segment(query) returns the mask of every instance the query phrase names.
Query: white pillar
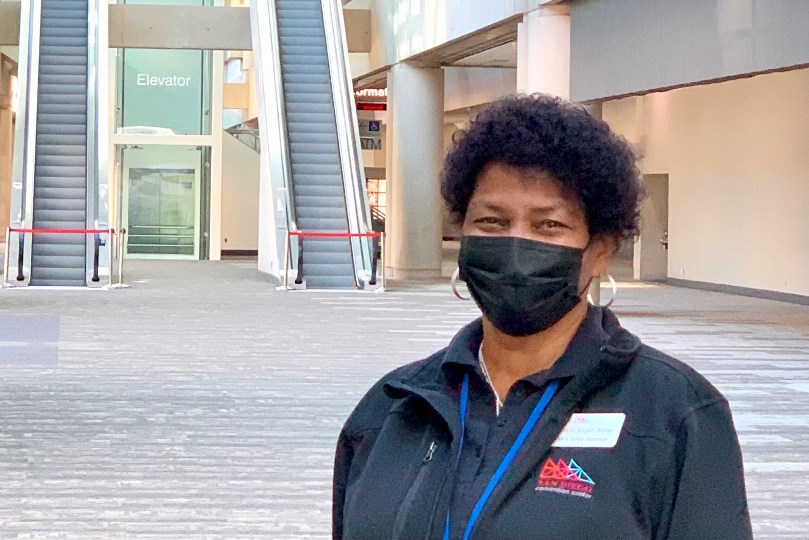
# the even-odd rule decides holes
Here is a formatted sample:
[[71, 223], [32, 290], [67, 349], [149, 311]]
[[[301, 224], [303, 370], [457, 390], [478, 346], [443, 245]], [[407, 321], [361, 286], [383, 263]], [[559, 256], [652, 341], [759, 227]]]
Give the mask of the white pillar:
[[527, 93], [540, 92], [554, 95], [568, 99], [570, 92], [570, 13], [568, 6], [553, 6], [541, 7], [525, 14], [522, 21], [518, 26], [518, 40], [517, 83], [518, 91]]
[[208, 232], [209, 236], [209, 260], [221, 260], [222, 238], [222, 181], [223, 159], [222, 137], [224, 133], [223, 129], [224, 51], [212, 51], [211, 96], [211, 132], [212, 138], [209, 167], [210, 188], [209, 199], [210, 204]]
[[393, 279], [426, 279], [440, 277], [442, 257], [441, 239], [442, 219], [439, 179], [443, 153], [443, 116], [444, 84], [442, 68], [420, 68], [400, 63], [392, 67], [388, 77], [388, 120], [386, 141], [388, 146], [386, 157], [388, 205], [386, 220], [386, 229], [388, 236], [388, 248], [386, 256], [386, 270]]

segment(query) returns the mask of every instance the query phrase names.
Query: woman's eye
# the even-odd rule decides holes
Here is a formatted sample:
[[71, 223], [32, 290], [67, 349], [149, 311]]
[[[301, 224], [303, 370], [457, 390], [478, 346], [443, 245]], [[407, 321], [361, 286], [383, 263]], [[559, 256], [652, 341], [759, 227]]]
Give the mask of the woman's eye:
[[489, 225], [504, 225], [504, 220], [494, 217], [483, 217], [477, 219], [474, 221], [476, 224]]
[[535, 227], [540, 230], [553, 230], [557, 229], [566, 228], [566, 225], [560, 222], [553, 220], [544, 220]]

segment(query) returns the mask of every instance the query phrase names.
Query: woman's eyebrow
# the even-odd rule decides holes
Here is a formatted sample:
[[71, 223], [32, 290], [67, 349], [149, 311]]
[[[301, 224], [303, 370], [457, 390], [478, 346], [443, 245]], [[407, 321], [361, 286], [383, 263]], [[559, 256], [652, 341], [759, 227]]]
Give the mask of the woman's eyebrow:
[[[560, 211], [569, 211], [570, 209], [568, 204], [561, 200], [559, 201], [553, 201], [540, 205], [534, 205], [528, 208], [529, 213], [534, 214], [547, 214]], [[493, 201], [485, 201], [470, 202], [469, 209], [487, 210], [497, 212], [506, 212], [509, 210], [506, 206]]]
[[560, 211], [569, 211], [569, 206], [560, 201], [556, 203], [550, 203], [543, 205], [536, 206], [532, 206], [528, 209], [530, 213], [539, 213], [546, 214], [555, 212]]
[[470, 209], [475, 208], [488, 210], [498, 212], [505, 212], [506, 208], [496, 203], [487, 201], [479, 201], [470, 203], [469, 207]]

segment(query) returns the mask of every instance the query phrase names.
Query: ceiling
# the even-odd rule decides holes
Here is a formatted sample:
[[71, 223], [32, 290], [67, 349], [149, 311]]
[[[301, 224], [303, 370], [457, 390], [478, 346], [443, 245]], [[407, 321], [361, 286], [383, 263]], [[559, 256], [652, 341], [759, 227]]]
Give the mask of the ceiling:
[[[517, 68], [517, 27], [523, 17], [516, 15], [474, 32], [449, 41], [438, 46], [424, 51], [406, 59], [409, 64], [426, 67], [472, 67]], [[391, 66], [387, 65], [354, 79], [354, 89], [385, 87], [387, 72]]]
[[517, 68], [517, 43], [513, 41], [498, 46], [460, 59], [447, 64], [451, 66], [476, 67]]

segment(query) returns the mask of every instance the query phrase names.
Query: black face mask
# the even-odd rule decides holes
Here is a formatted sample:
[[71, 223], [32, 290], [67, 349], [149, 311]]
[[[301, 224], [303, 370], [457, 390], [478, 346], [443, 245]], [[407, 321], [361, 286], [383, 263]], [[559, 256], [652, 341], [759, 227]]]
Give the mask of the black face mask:
[[507, 334], [514, 336], [527, 336], [549, 328], [567, 314], [581, 301], [578, 286], [584, 250], [516, 237], [463, 236], [459, 256], [459, 277], [465, 281], [471, 294], [484, 314], [495, 327]]

